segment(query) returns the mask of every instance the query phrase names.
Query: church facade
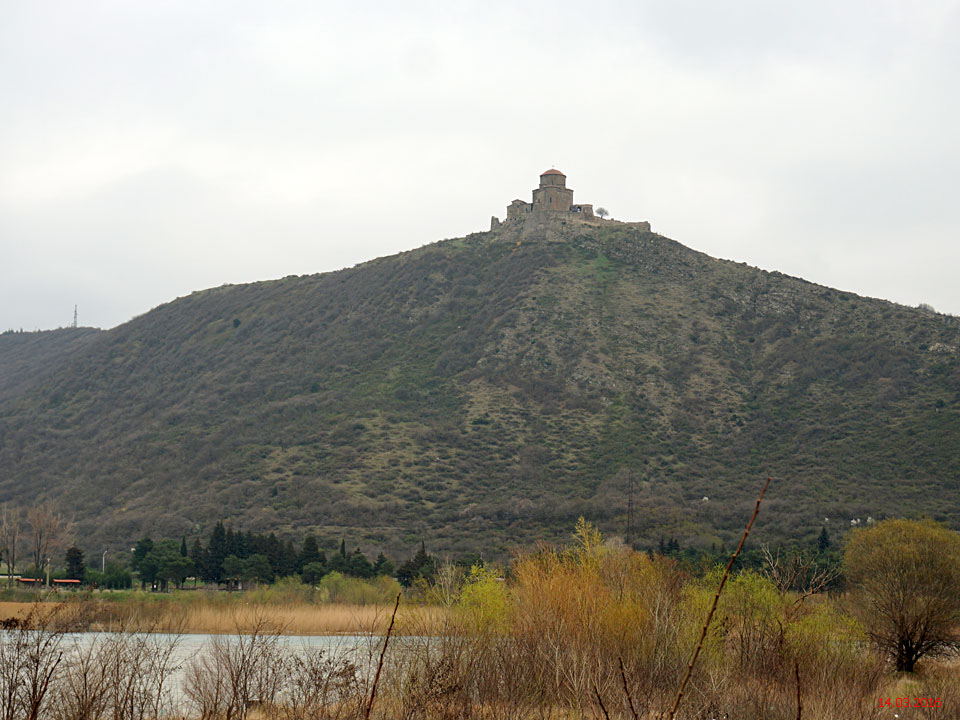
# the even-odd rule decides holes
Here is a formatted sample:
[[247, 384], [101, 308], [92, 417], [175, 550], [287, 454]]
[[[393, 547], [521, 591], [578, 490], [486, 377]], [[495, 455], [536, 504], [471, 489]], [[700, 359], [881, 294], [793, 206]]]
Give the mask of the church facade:
[[525, 219], [530, 213], [565, 213], [577, 215], [585, 219], [594, 217], [592, 204], [573, 204], [573, 190], [566, 187], [566, 176], [558, 170], [550, 169], [541, 174], [539, 187], [532, 192], [532, 202], [528, 203], [518, 199], [514, 200], [507, 208], [507, 221]]

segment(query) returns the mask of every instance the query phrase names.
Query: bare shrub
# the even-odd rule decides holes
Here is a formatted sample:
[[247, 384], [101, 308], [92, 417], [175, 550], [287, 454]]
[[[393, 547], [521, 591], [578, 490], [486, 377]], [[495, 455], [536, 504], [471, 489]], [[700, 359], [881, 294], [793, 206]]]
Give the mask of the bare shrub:
[[237, 632], [234, 636], [215, 636], [203, 653], [188, 663], [183, 693], [203, 720], [217, 718], [243, 720], [253, 706], [272, 708], [279, 697], [287, 667], [278, 644], [280, 629], [271, 625], [262, 613], [250, 633]]
[[311, 720], [322, 717], [331, 720], [350, 720], [361, 717], [367, 700], [367, 686], [360, 673], [360, 668], [348, 657], [313, 648], [289, 655], [286, 662], [286, 681], [281, 700], [275, 710], [277, 716], [286, 720]]
[[0, 631], [0, 720], [35, 720], [41, 717], [46, 717], [52, 696], [51, 689], [56, 683], [65, 652], [63, 645], [65, 630], [64, 618], [65, 610], [63, 605], [46, 608], [37, 603], [33, 605], [23, 620], [13, 629]]
[[158, 635], [153, 627], [141, 628], [123, 624], [118, 632], [96, 634], [86, 641], [79, 639], [72, 645], [59, 682], [51, 716], [63, 720], [92, 720], [100, 718], [115, 720], [143, 720], [160, 717], [164, 712], [173, 710], [176, 700], [170, 677], [176, 672], [175, 653], [181, 638], [180, 633]]

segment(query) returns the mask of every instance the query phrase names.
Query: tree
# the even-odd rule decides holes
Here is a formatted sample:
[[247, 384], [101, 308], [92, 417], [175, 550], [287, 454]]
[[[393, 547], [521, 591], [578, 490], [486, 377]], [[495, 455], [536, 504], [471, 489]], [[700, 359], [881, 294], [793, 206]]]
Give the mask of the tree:
[[167, 584], [171, 581], [178, 587], [182, 586], [183, 582], [192, 570], [192, 563], [190, 559], [180, 554], [179, 545], [173, 540], [167, 540], [159, 541], [149, 555], [145, 558], [144, 563], [156, 567], [155, 578], [161, 582], [162, 589], [166, 590]]
[[322, 555], [315, 537], [309, 534], [304, 540], [303, 546], [298, 557], [298, 569], [301, 570], [308, 564], [321, 562], [325, 564], [326, 560]]
[[268, 558], [262, 554], [255, 554], [243, 561], [243, 568], [242, 577], [246, 580], [251, 580], [259, 582], [268, 583], [273, 580], [273, 571]]
[[243, 574], [243, 561], [235, 555], [230, 554], [224, 559], [222, 565], [222, 578], [231, 584], [240, 580]]
[[831, 543], [827, 529], [823, 527], [817, 541], [818, 552], [822, 553], [826, 552], [829, 548]]
[[322, 578], [326, 573], [326, 568], [324, 564], [319, 562], [306, 563], [302, 569], [301, 577], [303, 583], [313, 586], [318, 584]]
[[71, 530], [71, 523], [51, 506], [42, 504], [28, 509], [27, 514], [27, 522], [30, 528], [30, 545], [37, 574], [42, 577], [51, 554], [65, 546], [67, 538]]
[[402, 564], [397, 570], [396, 578], [403, 586], [408, 587], [414, 583], [418, 578], [422, 578], [428, 582], [432, 581], [436, 573], [436, 563], [433, 557], [426, 552], [423, 540], [420, 548], [413, 558]]
[[18, 508], [11, 508], [5, 505], [0, 510], [0, 556], [6, 565], [8, 585], [13, 585], [13, 573], [15, 569], [18, 551], [21, 541], [20, 537], [21, 529], [21, 514]]
[[154, 545], [152, 539], [148, 537], [144, 537], [138, 541], [133, 551], [132, 564], [133, 571], [137, 572], [141, 582], [141, 589], [145, 588], [147, 582], [153, 583], [156, 571], [156, 566], [151, 563], [148, 567], [145, 563], [147, 557], [153, 551]]
[[213, 530], [205, 555], [202, 575], [204, 582], [220, 583], [222, 575], [222, 564], [225, 558], [229, 554], [226, 536], [226, 531], [222, 521], [218, 521]]
[[199, 538], [194, 538], [193, 542], [190, 549], [189, 556], [194, 568], [194, 587], [196, 587], [197, 580], [197, 576], [201, 574], [204, 564], [205, 555]]
[[364, 554], [357, 548], [349, 557], [347, 562], [348, 574], [354, 577], [363, 578], [369, 578], [374, 576], [374, 572], [373, 567]]
[[870, 527], [854, 530], [845, 549], [844, 564], [848, 580], [854, 591], [852, 598], [854, 611], [878, 647], [893, 659], [898, 671], [912, 672], [917, 661], [925, 655], [933, 656], [945, 653], [960, 646], [960, 535], [930, 520], [889, 519]]
[[608, 210], [602, 207], [597, 207], [594, 213], [602, 219], [609, 215]]
[[66, 552], [65, 557], [65, 561], [67, 568], [67, 578], [84, 582], [86, 570], [84, 559], [84, 552], [75, 546], [71, 546]]
[[391, 576], [395, 569], [394, 564], [387, 558], [383, 552], [380, 552], [377, 557], [373, 569], [376, 576]]

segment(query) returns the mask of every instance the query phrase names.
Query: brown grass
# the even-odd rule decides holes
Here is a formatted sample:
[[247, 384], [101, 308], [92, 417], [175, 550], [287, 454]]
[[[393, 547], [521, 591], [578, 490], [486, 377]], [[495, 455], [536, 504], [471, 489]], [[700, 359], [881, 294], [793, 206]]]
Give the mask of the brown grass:
[[[110, 603], [94, 601], [83, 602], [85, 614], [90, 618], [88, 630], [112, 630], [119, 626], [154, 629], [158, 631], [178, 630], [186, 633], [227, 634], [251, 631], [265, 615], [272, 625], [288, 635], [384, 634], [389, 624], [392, 607], [384, 605], [223, 603], [198, 601], [189, 603], [169, 602], [146, 602]], [[399, 610], [394, 634], [402, 635], [442, 627], [445, 610], [432, 606], [406, 606]], [[3, 602], [0, 606], [0, 619], [11, 617], [24, 618], [33, 605], [29, 603]]]

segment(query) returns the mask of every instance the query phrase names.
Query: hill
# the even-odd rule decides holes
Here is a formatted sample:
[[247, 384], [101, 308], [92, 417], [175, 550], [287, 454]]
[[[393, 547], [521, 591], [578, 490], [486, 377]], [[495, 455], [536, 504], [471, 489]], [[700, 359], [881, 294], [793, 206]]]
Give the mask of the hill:
[[124, 547], [145, 532], [169, 536], [207, 532], [215, 520], [296, 537], [314, 531], [331, 546], [340, 540], [404, 557], [423, 538], [435, 551], [503, 552], [507, 547], [565, 535], [582, 513], [607, 532], [652, 545], [661, 534], [689, 543], [729, 542], [741, 526], [763, 475], [776, 477], [760, 522], [767, 538], [813, 539], [825, 523], [834, 534], [858, 518], [925, 513], [960, 527], [960, 329], [956, 318], [858, 296], [698, 253], [639, 225], [606, 221], [523, 232], [509, 225], [331, 273], [210, 289], [173, 301], [110, 331], [62, 330], [52, 334], [0, 335], [0, 499], [24, 503], [50, 497], [71, 511], [87, 547]]

